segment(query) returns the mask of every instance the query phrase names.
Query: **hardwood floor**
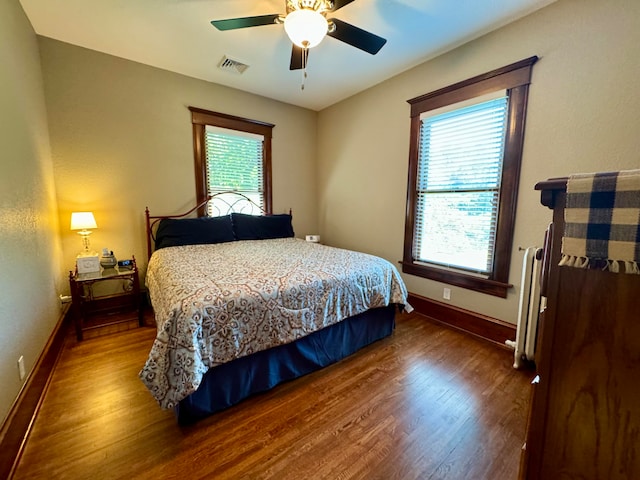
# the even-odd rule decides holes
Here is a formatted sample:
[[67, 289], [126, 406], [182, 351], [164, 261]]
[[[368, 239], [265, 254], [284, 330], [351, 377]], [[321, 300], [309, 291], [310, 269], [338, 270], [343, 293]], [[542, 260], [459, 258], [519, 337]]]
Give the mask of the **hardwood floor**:
[[150, 326], [93, 338], [78, 343], [70, 336], [15, 473], [14, 479], [199, 479], [465, 479], [516, 479], [524, 435], [531, 373], [512, 370], [512, 354], [476, 338], [439, 325], [417, 314], [399, 314], [395, 333], [332, 366], [275, 388], [189, 427], [178, 426], [172, 412], [162, 411], [137, 377], [154, 337], [155, 328]]

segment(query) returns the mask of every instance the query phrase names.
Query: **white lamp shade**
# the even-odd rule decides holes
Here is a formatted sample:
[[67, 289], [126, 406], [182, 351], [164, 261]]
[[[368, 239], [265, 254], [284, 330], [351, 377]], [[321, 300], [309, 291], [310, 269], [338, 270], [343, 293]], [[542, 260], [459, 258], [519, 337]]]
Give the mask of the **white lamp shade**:
[[312, 48], [320, 43], [328, 31], [328, 24], [326, 18], [321, 14], [316, 11], [308, 9], [300, 9], [292, 12], [287, 15], [284, 22], [284, 27], [287, 34], [293, 43], [302, 48]]
[[71, 230], [83, 230], [96, 229], [97, 225], [94, 217], [92, 212], [72, 212], [71, 217]]

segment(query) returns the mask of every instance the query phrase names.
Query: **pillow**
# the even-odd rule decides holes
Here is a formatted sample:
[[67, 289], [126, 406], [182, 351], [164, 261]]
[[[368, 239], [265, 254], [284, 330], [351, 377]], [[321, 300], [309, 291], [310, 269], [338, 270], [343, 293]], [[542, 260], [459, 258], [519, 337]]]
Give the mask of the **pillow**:
[[282, 214], [261, 216], [257, 216], [245, 214], [233, 213], [231, 215], [234, 233], [237, 240], [255, 240], [293, 237], [294, 233], [292, 225], [292, 217], [288, 214]]
[[162, 219], [159, 223], [156, 233], [156, 237], [155, 246], [156, 250], [167, 247], [174, 246], [223, 243], [235, 240], [230, 215], [225, 216], [193, 218], [183, 219]]

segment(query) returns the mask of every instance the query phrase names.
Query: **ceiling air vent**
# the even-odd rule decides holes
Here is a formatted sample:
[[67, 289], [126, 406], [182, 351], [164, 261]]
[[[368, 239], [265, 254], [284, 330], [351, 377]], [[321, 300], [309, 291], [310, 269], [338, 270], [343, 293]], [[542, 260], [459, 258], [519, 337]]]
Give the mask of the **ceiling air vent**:
[[230, 72], [238, 74], [242, 74], [250, 66], [241, 62], [230, 58], [225, 55], [222, 59], [218, 66], [219, 69]]

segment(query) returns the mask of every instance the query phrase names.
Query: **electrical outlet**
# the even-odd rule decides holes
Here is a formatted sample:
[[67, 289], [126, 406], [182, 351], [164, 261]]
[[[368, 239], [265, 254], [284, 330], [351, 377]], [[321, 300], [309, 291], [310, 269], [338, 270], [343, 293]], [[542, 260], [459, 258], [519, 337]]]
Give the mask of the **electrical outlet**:
[[19, 376], [21, 381], [25, 379], [26, 374], [24, 362], [24, 357], [20, 356], [17, 363], [18, 365], [19, 372]]
[[449, 288], [444, 288], [443, 293], [443, 298], [446, 300], [450, 300], [451, 298], [451, 289]]

